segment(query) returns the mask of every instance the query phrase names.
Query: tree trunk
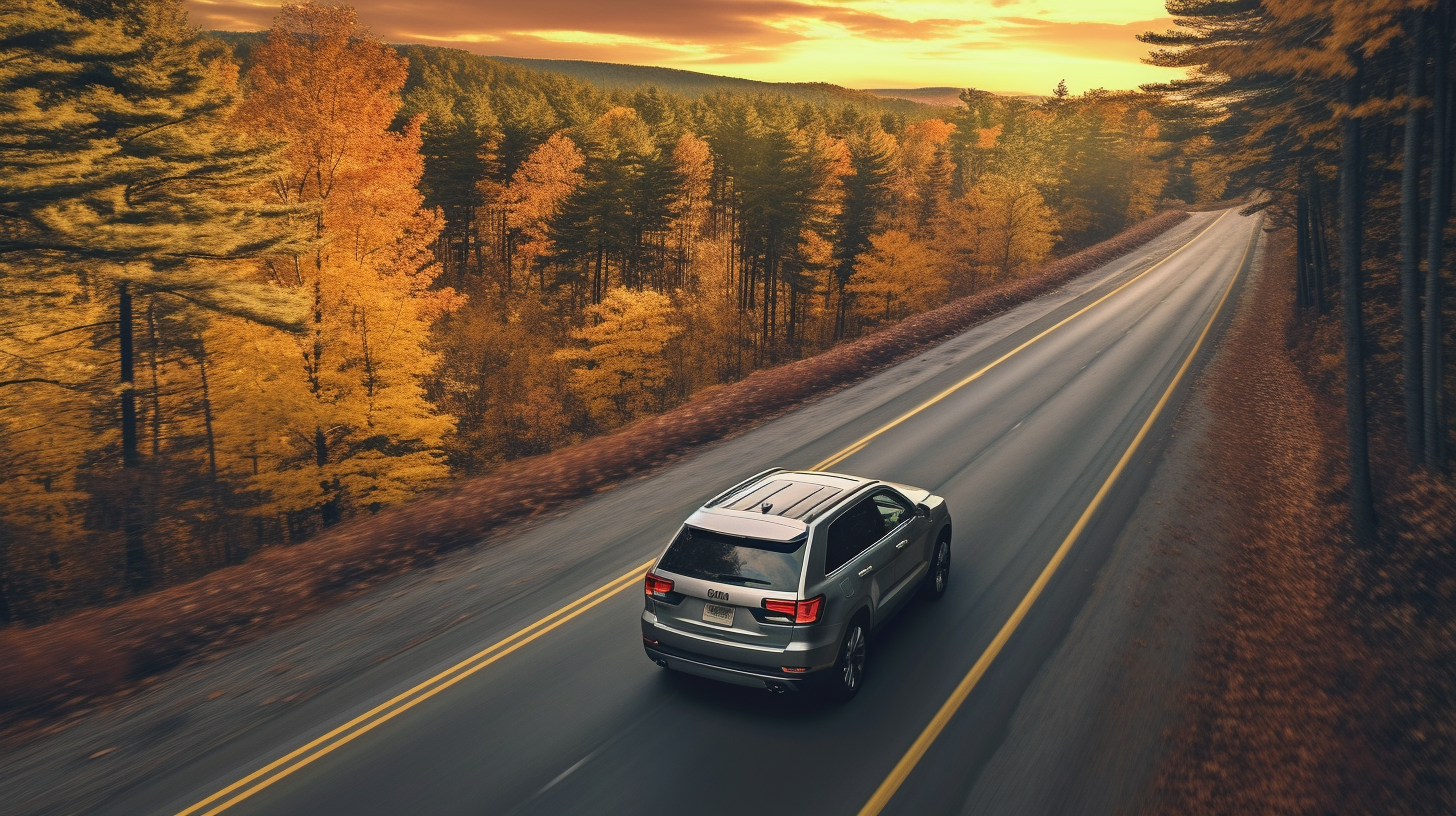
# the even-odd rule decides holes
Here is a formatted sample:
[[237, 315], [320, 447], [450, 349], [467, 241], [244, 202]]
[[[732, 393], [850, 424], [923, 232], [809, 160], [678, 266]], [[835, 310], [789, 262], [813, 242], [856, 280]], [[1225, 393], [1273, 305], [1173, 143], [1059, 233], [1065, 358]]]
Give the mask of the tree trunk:
[[1449, 211], [1452, 152], [1451, 91], [1448, 39], [1451, 21], [1444, 15], [1438, 19], [1434, 43], [1434, 69], [1431, 79], [1433, 138], [1433, 153], [1431, 167], [1429, 228], [1427, 234], [1427, 264], [1425, 290], [1423, 405], [1424, 431], [1424, 461], [1428, 468], [1443, 469], [1445, 464], [1444, 381], [1442, 307], [1443, 235]]
[[218, 476], [213, 418], [210, 401], [210, 390], [208, 376], [208, 359], [203, 338], [199, 334], [198, 339], [198, 356], [199, 372], [202, 395], [201, 405], [203, 415], [208, 461], [209, 482], [216, 484]]
[[[328, 528], [339, 521], [341, 517], [338, 494], [339, 484], [337, 479], [332, 482], [321, 478], [320, 487], [323, 494], [323, 500], [319, 507], [321, 525]], [[315, 446], [316, 464], [322, 477], [323, 468], [328, 464], [328, 448], [327, 435], [321, 426], [316, 426], [315, 439]]]
[[[155, 296], [148, 299], [147, 316], [148, 344], [150, 348], [149, 368], [151, 379], [150, 400], [151, 404], [150, 429], [151, 453], [154, 463], [160, 459], [160, 435], [161, 429], [159, 371], [159, 336], [156, 325], [155, 308]], [[151, 470], [156, 471], [155, 467]]]
[[1404, 401], [1407, 451], [1413, 461], [1421, 459], [1424, 451], [1424, 429], [1422, 371], [1422, 333], [1419, 270], [1419, 192], [1421, 148], [1421, 110], [1418, 103], [1424, 91], [1424, 69], [1426, 54], [1424, 39], [1424, 13], [1414, 13], [1410, 33], [1411, 57], [1408, 69], [1407, 97], [1401, 189], [1401, 253], [1400, 280], [1402, 339], [1402, 384]]
[[[210, 386], [208, 376], [208, 359], [203, 337], [199, 334], [197, 338], [198, 346], [197, 357], [201, 389], [201, 404], [204, 426], [208, 465], [208, 494], [213, 504], [215, 518], [223, 518], [222, 500], [219, 489], [215, 437], [210, 399]], [[222, 548], [222, 560], [226, 565], [235, 562], [230, 531], [219, 530]]]
[[1301, 309], [1307, 309], [1315, 304], [1315, 295], [1310, 285], [1309, 232], [1309, 199], [1301, 190], [1294, 198], [1294, 304]]
[[138, 432], [135, 399], [134, 366], [133, 315], [132, 298], [127, 280], [118, 283], [119, 303], [120, 395], [122, 449], [123, 468], [137, 468], [140, 464], [138, 448]]
[[1311, 221], [1313, 287], [1317, 312], [1322, 315], [1327, 312], [1326, 282], [1329, 278], [1330, 262], [1328, 239], [1326, 231], [1323, 204], [1318, 180], [1312, 177], [1309, 183], [1309, 202]]
[[[1347, 431], [1348, 436], [1352, 532], [1357, 545], [1368, 547], [1373, 543], [1376, 523], [1369, 463], [1362, 319], [1362, 180], [1364, 160], [1361, 120], [1347, 113], [1343, 118], [1339, 192], [1341, 215], [1342, 294], [1345, 355]], [[1345, 103], [1353, 109], [1361, 100], [1362, 67], [1358, 55], [1351, 55], [1357, 66], [1356, 74], [1345, 83]]]
[[153, 570], [150, 557], [146, 549], [141, 490], [134, 374], [133, 308], [129, 282], [121, 281], [118, 285], [119, 302], [118, 311], [120, 358], [120, 399], [122, 442], [123, 494], [122, 521], [124, 541], [125, 582], [129, 590], [139, 593], [153, 584]]

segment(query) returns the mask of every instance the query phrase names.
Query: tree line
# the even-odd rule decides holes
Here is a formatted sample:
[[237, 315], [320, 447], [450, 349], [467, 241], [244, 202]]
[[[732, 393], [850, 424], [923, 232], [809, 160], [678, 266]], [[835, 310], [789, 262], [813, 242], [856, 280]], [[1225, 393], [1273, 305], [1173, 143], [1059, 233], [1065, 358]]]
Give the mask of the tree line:
[[382, 44], [347, 6], [284, 5], [267, 35], [207, 36], [188, 26], [180, 0], [16, 0], [0, 16], [0, 391], [0, 621], [32, 621], [186, 579], [522, 456], [549, 451], [683, 401], [697, 391], [805, 355], [1030, 270], [1048, 257], [1094, 243], [1166, 205], [1222, 197], [1227, 161], [1211, 154], [1192, 105], [1151, 93], [1056, 90], [1042, 101], [965, 90], [960, 109], [901, 113], [724, 91], [690, 98], [650, 88], [616, 92], [446, 49]]
[[1159, 89], [1163, 94], [1198, 106], [1235, 191], [1263, 190], [1275, 224], [1294, 228], [1296, 243], [1296, 303], [1312, 319], [1337, 310], [1341, 330], [1353, 532], [1359, 543], [1373, 545], [1378, 528], [1370, 463], [1372, 427], [1390, 426], [1403, 441], [1407, 461], [1434, 474], [1447, 473], [1451, 448], [1452, 302], [1448, 292], [1453, 162], [1452, 47], [1456, 7], [1450, 0], [1406, 0], [1375, 4], [1345, 0], [1168, 0], [1181, 30], [1143, 35], [1142, 40], [1157, 47], [1150, 62], [1191, 69], [1189, 77]]

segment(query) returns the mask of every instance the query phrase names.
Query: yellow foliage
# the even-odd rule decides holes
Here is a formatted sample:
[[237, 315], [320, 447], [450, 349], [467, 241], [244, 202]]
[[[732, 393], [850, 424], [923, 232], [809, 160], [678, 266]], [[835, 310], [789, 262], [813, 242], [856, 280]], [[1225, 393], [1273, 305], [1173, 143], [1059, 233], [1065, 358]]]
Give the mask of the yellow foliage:
[[312, 252], [268, 260], [265, 275], [280, 287], [299, 290], [310, 298], [312, 317], [305, 335], [288, 337], [259, 327], [219, 324], [210, 333], [210, 345], [218, 349], [218, 388], [222, 395], [218, 435], [231, 463], [258, 456], [265, 465], [253, 479], [280, 513], [321, 508], [326, 523], [353, 508], [373, 508], [399, 502], [447, 477], [440, 445], [454, 423], [426, 400], [421, 382], [439, 360], [428, 346], [430, 324], [463, 302], [451, 289], [431, 286], [439, 272], [429, 248], [442, 226], [439, 212], [424, 210], [417, 187], [423, 169], [418, 119], [393, 132], [405, 67], [403, 60], [360, 28], [351, 8], [304, 5], [283, 7], [266, 44], [257, 48], [249, 78], [252, 91], [240, 110], [240, 124], [261, 136], [286, 140], [291, 164], [270, 189], [279, 200], [316, 206], [316, 243]]
[[988, 174], [982, 178], [966, 197], [964, 204], [970, 210], [970, 224], [976, 232], [974, 243], [974, 262], [996, 279], [1005, 280], [1020, 274], [1042, 262], [1048, 255], [1056, 239], [1057, 222], [1035, 185], [1028, 181], [995, 174]]
[[847, 289], [854, 294], [854, 311], [868, 322], [891, 321], [934, 307], [942, 302], [946, 294], [945, 257], [932, 243], [918, 240], [902, 230], [888, 230], [871, 238], [871, 249], [858, 257]]
[[575, 364], [572, 379], [573, 389], [583, 401], [590, 416], [600, 425], [612, 426], [663, 406], [665, 402], [670, 368], [663, 354], [668, 342], [683, 330], [674, 324], [672, 304], [667, 296], [649, 290], [635, 291], [622, 287], [609, 289], [601, 303], [587, 308], [589, 325], [572, 333], [574, 338], [585, 343], [586, 348], [564, 349], [557, 352], [559, 358]]
[[116, 400], [112, 384], [97, 381], [115, 370], [110, 355], [92, 348], [88, 330], [57, 334], [58, 328], [93, 326], [112, 317], [107, 307], [83, 281], [73, 277], [55, 277], [36, 287], [21, 279], [0, 275], [0, 380], [11, 384], [0, 388], [0, 540], [6, 541], [3, 563], [9, 603], [24, 605], [11, 613], [30, 618], [78, 603], [113, 599], [120, 588], [120, 545], [86, 530], [84, 522], [91, 497], [81, 482], [100, 451], [120, 444], [115, 421], [96, 422]]

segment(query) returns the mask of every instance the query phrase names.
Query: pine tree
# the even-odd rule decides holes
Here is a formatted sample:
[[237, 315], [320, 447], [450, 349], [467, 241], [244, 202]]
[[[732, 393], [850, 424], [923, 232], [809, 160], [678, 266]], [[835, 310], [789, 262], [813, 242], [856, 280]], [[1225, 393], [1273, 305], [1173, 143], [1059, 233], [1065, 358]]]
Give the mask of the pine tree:
[[[274, 251], [294, 240], [287, 222], [294, 208], [261, 204], [247, 192], [276, 166], [277, 152], [236, 133], [227, 123], [237, 99], [236, 70], [215, 45], [189, 28], [178, 0], [148, 0], [106, 7], [106, 17], [88, 18], [45, 0], [24, 0], [0, 12], [0, 161], [8, 169], [0, 178], [0, 255], [6, 277], [39, 280], [78, 275], [107, 280], [114, 287], [119, 367], [120, 464], [127, 473], [140, 468], [134, 376], [134, 298], [162, 292], [208, 310], [279, 326], [295, 326], [301, 317], [292, 299], [231, 274], [225, 262]], [[153, 570], [137, 508], [146, 498], [137, 484], [124, 501], [128, 585], [138, 591], [152, 584]]]

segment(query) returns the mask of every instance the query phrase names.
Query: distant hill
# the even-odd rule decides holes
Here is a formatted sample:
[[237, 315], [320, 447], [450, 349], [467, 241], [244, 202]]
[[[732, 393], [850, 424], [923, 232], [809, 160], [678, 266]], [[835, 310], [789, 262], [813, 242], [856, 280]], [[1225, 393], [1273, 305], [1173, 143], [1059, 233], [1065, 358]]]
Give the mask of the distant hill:
[[[688, 97], [695, 97], [719, 91], [784, 95], [793, 99], [820, 104], [853, 103], [883, 111], [899, 113], [908, 119], [917, 120], [940, 116], [944, 112], [934, 109], [948, 105], [896, 95], [900, 92], [872, 92], [851, 89], [827, 83], [797, 83], [769, 82], [721, 76], [670, 68], [587, 61], [539, 59], [501, 56], [490, 56], [493, 60], [539, 71], [562, 74], [591, 83], [606, 90], [633, 90], [649, 86]], [[955, 95], [960, 89], [928, 89], [950, 92], [954, 104], [958, 104]]]
[[[450, 47], [407, 44], [392, 44], [399, 53], [423, 55], [427, 61], [439, 60], [442, 67], [486, 75], [496, 71], [553, 74], [589, 84], [604, 91], [636, 89], [653, 86], [663, 91], [691, 98], [717, 92], [782, 95], [798, 101], [829, 105], [850, 103], [882, 113], [895, 113], [909, 122], [944, 116], [946, 108], [958, 106], [960, 89], [947, 87], [900, 90], [857, 90], [827, 83], [766, 82], [669, 68], [586, 61], [541, 59], [479, 55]], [[253, 47], [267, 40], [267, 31], [241, 32], [213, 30], [206, 33], [229, 44], [240, 61], [246, 66]]]
[[866, 89], [866, 93], [885, 98], [902, 99], [937, 107], [957, 107], [961, 104], [959, 96], [963, 89], [955, 87], [928, 87], [909, 89]]

